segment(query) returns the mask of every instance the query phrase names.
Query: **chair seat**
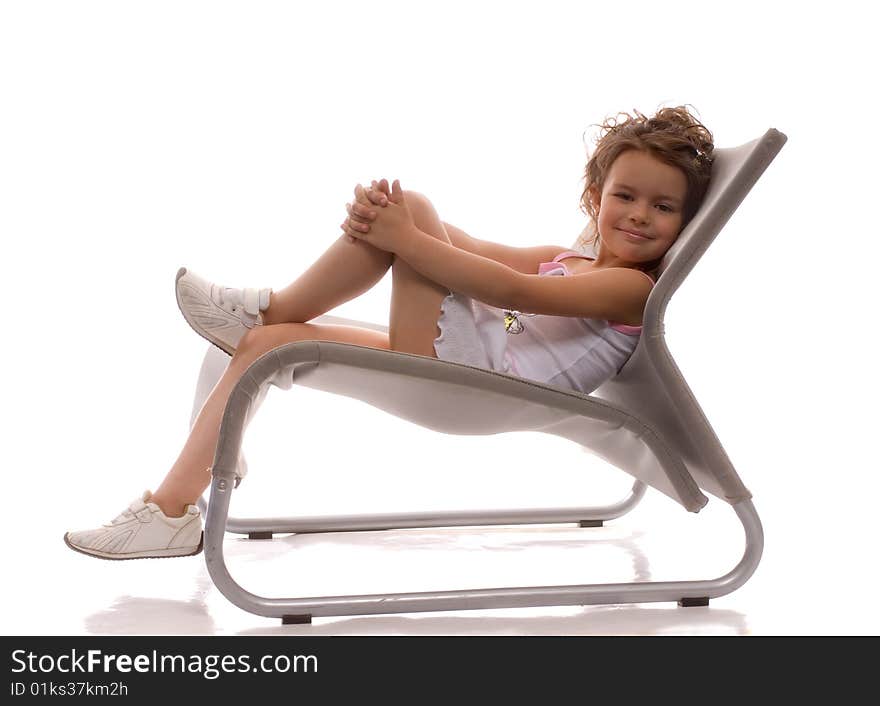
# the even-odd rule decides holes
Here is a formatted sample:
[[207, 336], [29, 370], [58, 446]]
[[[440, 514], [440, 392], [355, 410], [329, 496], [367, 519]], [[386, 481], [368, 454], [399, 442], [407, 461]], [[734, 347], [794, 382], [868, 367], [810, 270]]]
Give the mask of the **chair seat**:
[[591, 396], [484, 369], [428, 357], [335, 342], [307, 341], [285, 345], [266, 354], [251, 367], [252, 401], [261, 398], [270, 383], [288, 391], [295, 384], [353, 398], [431, 430], [458, 435], [483, 435], [526, 431], [547, 433], [577, 442], [593, 454], [667, 495], [690, 511], [697, 512], [708, 502], [682, 461], [654, 429], [614, 405]]

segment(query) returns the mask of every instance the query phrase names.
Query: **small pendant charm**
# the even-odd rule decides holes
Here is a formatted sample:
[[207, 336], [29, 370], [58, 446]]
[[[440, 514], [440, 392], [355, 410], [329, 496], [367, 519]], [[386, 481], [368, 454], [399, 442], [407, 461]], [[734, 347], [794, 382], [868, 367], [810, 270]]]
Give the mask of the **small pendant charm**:
[[504, 321], [505, 329], [508, 334], [517, 334], [522, 333], [525, 328], [524, 324], [519, 317], [534, 316], [537, 314], [524, 314], [518, 311], [504, 310]]

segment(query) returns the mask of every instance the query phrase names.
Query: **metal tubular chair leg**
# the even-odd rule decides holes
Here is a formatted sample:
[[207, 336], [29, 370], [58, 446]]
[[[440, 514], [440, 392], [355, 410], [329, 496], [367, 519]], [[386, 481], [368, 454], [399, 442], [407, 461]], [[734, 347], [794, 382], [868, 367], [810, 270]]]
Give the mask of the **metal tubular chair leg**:
[[546, 587], [518, 587], [432, 592], [293, 598], [265, 598], [246, 591], [229, 574], [223, 554], [225, 527], [234, 483], [232, 474], [218, 474], [213, 478], [205, 534], [205, 553], [208, 570], [213, 582], [225, 597], [241, 609], [260, 616], [280, 618], [287, 622], [307, 622], [312, 617], [523, 607], [633, 603], [676, 601], [682, 606], [706, 604], [709, 599], [725, 595], [742, 586], [757, 568], [763, 549], [763, 529], [751, 500], [742, 501], [732, 506], [743, 525], [745, 537], [745, 550], [742, 558], [729, 573], [712, 580], [593, 584]]
[[[253, 538], [268, 539], [272, 534], [362, 531], [413, 528], [568, 523], [576, 523], [583, 527], [601, 526], [604, 521], [619, 518], [634, 508], [645, 494], [646, 485], [636, 480], [629, 495], [619, 502], [612, 505], [599, 507], [509, 510], [475, 510], [432, 513], [410, 513], [379, 515], [325, 516], [282, 518], [226, 518], [225, 532], [249, 535]], [[205, 516], [208, 505], [204, 498], [199, 498], [198, 506]]]

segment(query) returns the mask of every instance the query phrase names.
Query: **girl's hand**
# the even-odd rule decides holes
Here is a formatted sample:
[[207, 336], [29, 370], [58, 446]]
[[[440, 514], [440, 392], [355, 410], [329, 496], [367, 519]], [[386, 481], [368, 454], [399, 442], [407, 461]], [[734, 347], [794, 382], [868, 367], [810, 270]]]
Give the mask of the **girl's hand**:
[[[346, 203], [346, 209], [349, 215], [347, 219], [339, 226], [347, 233], [349, 228], [368, 233], [370, 224], [376, 217], [375, 206], [387, 207], [390, 191], [387, 180], [383, 179], [379, 182], [373, 180], [370, 189], [365, 190], [358, 184], [355, 188], [355, 201], [350, 204]], [[347, 241], [354, 243], [358, 241], [355, 237], [347, 235]]]
[[416, 228], [415, 223], [398, 180], [392, 183], [391, 192], [388, 196], [388, 203], [386, 207], [373, 210], [374, 216], [367, 216], [372, 219], [369, 225], [360, 224], [358, 228], [351, 226], [349, 218], [348, 224], [343, 224], [347, 234], [351, 237], [367, 242], [380, 249], [390, 252], [396, 252]]

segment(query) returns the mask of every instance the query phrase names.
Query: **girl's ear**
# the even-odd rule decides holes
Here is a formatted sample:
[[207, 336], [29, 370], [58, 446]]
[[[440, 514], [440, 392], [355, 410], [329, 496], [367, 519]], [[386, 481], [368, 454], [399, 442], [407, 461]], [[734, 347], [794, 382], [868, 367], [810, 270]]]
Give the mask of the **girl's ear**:
[[595, 212], [598, 213], [600, 207], [601, 199], [601, 195], [598, 189], [595, 185], [588, 186], [588, 196]]

